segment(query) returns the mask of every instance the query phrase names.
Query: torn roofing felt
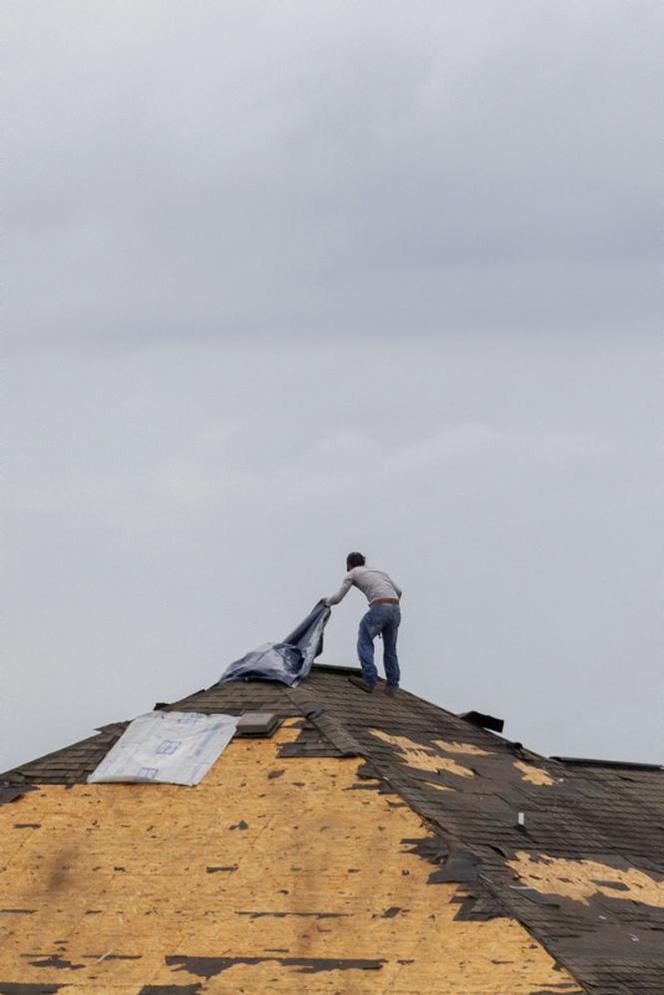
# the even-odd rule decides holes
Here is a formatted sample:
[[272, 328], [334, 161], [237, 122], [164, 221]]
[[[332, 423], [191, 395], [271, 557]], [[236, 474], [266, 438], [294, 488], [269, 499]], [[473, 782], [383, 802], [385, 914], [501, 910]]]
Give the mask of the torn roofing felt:
[[218, 683], [242, 680], [263, 680], [276, 681], [294, 687], [309, 674], [314, 660], [323, 651], [323, 631], [330, 615], [330, 609], [319, 602], [307, 616], [283, 641], [263, 644], [228, 666]]

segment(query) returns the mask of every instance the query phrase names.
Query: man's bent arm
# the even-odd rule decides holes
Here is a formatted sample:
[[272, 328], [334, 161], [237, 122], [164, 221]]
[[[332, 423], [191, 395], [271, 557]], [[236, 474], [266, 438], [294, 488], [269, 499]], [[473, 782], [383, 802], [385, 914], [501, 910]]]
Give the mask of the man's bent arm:
[[353, 581], [351, 576], [347, 574], [338, 592], [327, 599], [327, 603], [329, 606], [337, 604], [342, 600], [351, 588]]

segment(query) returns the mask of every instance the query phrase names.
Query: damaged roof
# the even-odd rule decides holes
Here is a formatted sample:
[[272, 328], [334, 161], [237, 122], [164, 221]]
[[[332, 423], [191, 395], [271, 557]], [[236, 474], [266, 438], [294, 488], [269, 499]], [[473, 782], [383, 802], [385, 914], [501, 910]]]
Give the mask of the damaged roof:
[[[415, 900], [422, 905], [417, 933], [413, 933], [413, 948], [432, 942], [426, 923], [437, 889], [456, 903], [455, 922], [518, 924], [531, 940], [533, 950], [543, 948], [557, 973], [537, 989], [513, 980], [511, 992], [595, 993], [595, 995], [660, 995], [664, 991], [664, 771], [652, 766], [543, 758], [472, 722], [401, 690], [394, 698], [384, 693], [382, 683], [371, 697], [349, 683], [347, 669], [320, 666], [296, 689], [262, 681], [236, 682], [198, 692], [174, 703], [159, 703], [160, 709], [235, 714], [272, 712], [286, 721], [274, 741], [240, 739], [218, 760], [219, 775], [244, 777], [251, 784], [243, 765], [269, 763], [262, 794], [252, 787], [251, 817], [240, 819], [226, 828], [250, 833], [256, 818], [275, 826], [270, 790], [285, 791], [287, 782], [313, 820], [313, 807], [326, 825], [324, 800], [351, 767], [350, 795], [334, 795], [338, 816], [354, 821], [350, 807], [370, 791], [380, 800], [372, 838], [384, 841], [390, 834], [389, 820], [418, 818], [423, 831], [400, 839], [400, 847], [380, 852], [383, 868], [395, 863], [394, 895], [422, 873], [425, 887], [409, 894], [411, 909], [396, 901], [367, 912], [368, 932], [384, 945], [372, 950], [356, 928], [351, 949], [343, 949], [344, 916], [360, 915], [351, 902], [352, 873], [378, 873], [365, 865], [362, 820], [347, 839], [330, 844], [325, 861], [347, 847], [347, 878], [330, 893], [346, 895], [348, 911], [320, 909], [321, 893], [332, 883], [308, 881], [313, 909], [288, 906], [297, 887], [275, 888], [274, 901], [289, 908], [233, 908], [233, 917], [245, 925], [242, 950], [163, 949], [161, 971], [177, 972], [173, 982], [144, 977], [137, 967], [122, 990], [128, 993], [241, 991], [226, 975], [231, 968], [249, 991], [282, 989], [281, 971], [299, 978], [284, 982], [305, 991], [455, 992], [442, 960], [437, 974], [429, 958], [402, 955], [397, 966], [388, 954], [396, 939], [380, 939], [379, 929], [389, 929], [380, 919], [402, 916], [398, 937], [416, 920]], [[122, 800], [117, 813], [128, 825], [134, 817], [132, 806], [144, 799], [158, 834], [160, 817], [185, 821], [189, 810], [188, 839], [195, 830], [201, 790], [157, 786], [86, 786], [86, 779], [123, 732], [126, 722], [103, 726], [94, 736], [0, 775], [10, 826], [27, 826], [20, 807], [66, 810], [61, 786], [75, 786], [82, 807], [106, 797]], [[17, 948], [26, 976], [7, 977], [0, 971], [0, 992], [75, 991], [96, 952], [103, 962], [118, 956], [145, 956], [111, 949], [81, 952], [77, 975], [66, 946], [42, 951]], [[292, 916], [312, 930], [307, 916], [324, 916], [316, 920], [316, 957], [302, 953], [302, 935], [315, 946], [309, 931], [258, 947], [246, 925]], [[204, 872], [217, 883], [258, 859], [263, 832], [247, 855], [218, 840]], [[488, 973], [463, 990], [473, 994], [506, 992], [504, 937], [486, 960]], [[288, 834], [264, 859], [297, 883], [298, 851], [288, 849]], [[29, 892], [17, 896], [23, 903], [0, 909], [20, 946], [22, 925], [30, 916]], [[45, 987], [31, 987], [38, 958]], [[354, 988], [338, 972], [358, 972]], [[113, 842], [114, 857], [123, 868], [128, 863]], [[101, 894], [84, 914], [103, 907]], [[288, 782], [289, 770], [310, 771]], [[71, 966], [53, 974], [60, 960]]]

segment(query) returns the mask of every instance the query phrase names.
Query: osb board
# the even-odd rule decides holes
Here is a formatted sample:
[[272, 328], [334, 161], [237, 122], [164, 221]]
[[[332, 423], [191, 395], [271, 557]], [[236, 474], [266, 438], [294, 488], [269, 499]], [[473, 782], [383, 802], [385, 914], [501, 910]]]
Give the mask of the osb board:
[[403, 841], [427, 835], [414, 811], [373, 790], [357, 790], [357, 759], [278, 759], [278, 745], [293, 738], [297, 730], [284, 727], [272, 740], [234, 740], [198, 788], [150, 785], [48, 785], [0, 808], [2, 840], [0, 982], [62, 986], [66, 995], [108, 993], [136, 995], [146, 986], [182, 986], [181, 991], [234, 995], [240, 992], [380, 993], [434, 995], [523, 995], [534, 992], [575, 992], [578, 988], [516, 921], [500, 917], [479, 922], [459, 920], [459, 885], [426, 883], [432, 868]]
[[637, 868], [629, 866], [620, 868], [593, 860], [559, 858], [540, 853], [534, 854], [519, 850], [514, 858], [507, 863], [518, 875], [519, 879], [542, 894], [564, 896], [588, 906], [590, 899], [598, 895], [629, 900], [654, 908], [664, 908], [664, 880], [659, 880]]

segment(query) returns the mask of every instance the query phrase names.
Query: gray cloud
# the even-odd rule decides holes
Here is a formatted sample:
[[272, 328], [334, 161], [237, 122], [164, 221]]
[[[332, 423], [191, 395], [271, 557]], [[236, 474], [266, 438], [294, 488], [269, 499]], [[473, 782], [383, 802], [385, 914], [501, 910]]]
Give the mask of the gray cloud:
[[[661, 343], [659, 327], [655, 94], [661, 90], [661, 7], [651, 3], [583, 3], [350, 4], [60, 3], [45, 9], [13, 4], [7, 18], [5, 272], [5, 425], [6, 638], [3, 764], [14, 763], [214, 680], [229, 661], [261, 641], [282, 635], [313, 601], [338, 583], [347, 548], [358, 547], [397, 576], [406, 591], [402, 652], [406, 686], [451, 709], [478, 708], [506, 716], [509, 734], [547, 752], [661, 760]], [[324, 659], [351, 662], [360, 602], [350, 596], [333, 614]]]
[[655, 95], [663, 83], [658, 50], [663, 17], [657, 5], [604, 2], [579, 5], [469, 3], [461, 10], [427, 3], [403, 6], [300, 4], [289, 6], [144, 3], [138, 13], [128, 4], [59, 3], [33, 18], [29, 8], [13, 7], [15, 54], [9, 76], [8, 146], [9, 328], [22, 338], [152, 339], [280, 334], [439, 333], [444, 328], [505, 328], [575, 324], [595, 329], [629, 320], [647, 325], [659, 310], [657, 287], [659, 160]]

